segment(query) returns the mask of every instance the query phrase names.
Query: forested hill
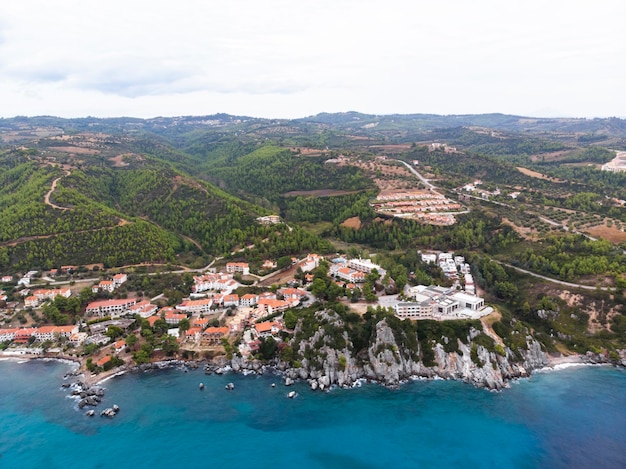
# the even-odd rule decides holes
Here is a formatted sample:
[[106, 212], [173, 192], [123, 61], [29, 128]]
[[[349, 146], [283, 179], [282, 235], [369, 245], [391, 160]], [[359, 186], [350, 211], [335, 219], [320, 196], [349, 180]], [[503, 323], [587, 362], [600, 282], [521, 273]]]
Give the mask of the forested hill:
[[[295, 226], [258, 224], [256, 218], [274, 212], [256, 203], [247, 202], [220, 189], [209, 182], [192, 176], [193, 162], [162, 142], [146, 146], [147, 136], [139, 139], [109, 135], [80, 133], [72, 137], [52, 137], [34, 140], [17, 148], [4, 150], [0, 158], [0, 270], [9, 271], [97, 263], [113, 266], [150, 262], [188, 264], [198, 267], [205, 265], [214, 257], [245, 249], [254, 251], [249, 257], [252, 261], [313, 251], [326, 252], [332, 248], [328, 242]], [[279, 158], [283, 165], [275, 169], [284, 178], [289, 176], [286, 169], [292, 155], [288, 152]], [[242, 172], [242, 184], [249, 186], [255, 181], [252, 170]], [[272, 155], [283, 152], [267, 146], [266, 153]]]
[[[375, 216], [367, 201], [383, 187], [386, 175], [360, 164], [333, 164], [345, 155], [357, 162], [388, 154], [407, 161], [420, 160], [428, 163], [442, 186], [451, 188], [478, 176], [493, 184], [508, 184], [513, 188], [533, 185], [546, 203], [559, 204], [560, 200], [597, 202], [603, 197], [626, 197], [622, 176], [596, 171], [588, 165], [600, 165], [613, 158], [615, 149], [626, 149], [626, 124], [621, 119], [536, 119], [498, 114], [455, 116], [440, 116], [423, 114], [378, 116], [350, 112], [318, 115], [300, 119], [264, 119], [219, 114], [210, 116], [163, 118], [62, 119], [50, 117], [0, 119], [0, 267], [3, 271], [68, 264], [102, 263], [113, 266], [142, 262], [166, 262], [202, 266], [214, 258], [243, 250], [254, 261], [312, 251], [326, 252], [334, 249], [327, 238], [334, 236], [367, 240]], [[518, 171], [519, 165], [569, 181], [558, 187]], [[258, 223], [256, 217], [279, 213], [290, 225], [265, 226]], [[359, 233], [352, 233], [340, 224], [355, 216], [364, 227]], [[379, 233], [375, 244], [399, 247], [399, 241]], [[431, 142], [448, 145], [455, 153], [427, 150]], [[605, 207], [600, 212], [620, 219], [614, 208]]]

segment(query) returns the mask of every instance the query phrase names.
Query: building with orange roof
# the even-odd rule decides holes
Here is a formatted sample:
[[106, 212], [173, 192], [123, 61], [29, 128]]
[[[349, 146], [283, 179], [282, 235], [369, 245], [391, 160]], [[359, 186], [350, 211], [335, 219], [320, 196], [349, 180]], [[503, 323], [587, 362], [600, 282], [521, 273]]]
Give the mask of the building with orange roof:
[[301, 270], [304, 272], [308, 272], [313, 270], [319, 266], [319, 261], [320, 263], [321, 258], [319, 255], [315, 254], [311, 253], [313, 254], [310, 254], [304, 259], [300, 265]]
[[277, 290], [277, 293], [285, 299], [295, 299], [300, 300], [308, 294], [305, 290], [297, 288], [287, 287], [289, 288], [281, 288]]
[[228, 273], [241, 273], [244, 275], [248, 275], [249, 273], [249, 265], [248, 263], [240, 262], [230, 262], [226, 264], [226, 269]]
[[111, 361], [112, 357], [111, 355], [108, 355], [98, 360], [96, 363], [97, 366], [102, 367], [107, 363]]
[[67, 298], [71, 297], [71, 290], [68, 288], [62, 288], [60, 289], [38, 289], [33, 291], [33, 295], [36, 296], [39, 301], [54, 300], [57, 296], [61, 296]]
[[36, 328], [21, 328], [16, 331], [15, 334], [13, 341], [16, 343], [27, 343], [30, 339], [35, 333], [36, 332]]
[[128, 311], [128, 309], [135, 305], [138, 301], [134, 298], [129, 298], [127, 299], [119, 299], [101, 300], [90, 303], [86, 309], [86, 314], [103, 317], [109, 315], [113, 317], [120, 316]]
[[239, 304], [239, 296], [236, 294], [229, 294], [224, 296], [223, 301], [223, 306], [225, 307], [234, 306], [238, 306]]
[[77, 333], [79, 329], [78, 325], [72, 325], [68, 326], [44, 326], [37, 328], [33, 334], [37, 340], [42, 341], [51, 340], [55, 340], [60, 337], [70, 338], [72, 334]]
[[126, 282], [128, 278], [126, 273], [120, 273], [115, 275], [114, 275], [112, 279], [116, 287], [121, 285]]
[[176, 309], [182, 311], [190, 313], [207, 313], [211, 311], [211, 307], [213, 304], [213, 299], [209, 298], [204, 299], [192, 300], [185, 300], [181, 304], [176, 306]]
[[126, 345], [127, 345], [125, 340], [124, 339], [120, 339], [114, 343], [113, 347], [116, 353], [120, 353], [121, 351], [125, 349]]
[[209, 327], [202, 333], [201, 340], [201, 345], [206, 346], [213, 346], [221, 344], [221, 339], [228, 335], [231, 330], [227, 327]]
[[115, 288], [115, 283], [111, 280], [103, 280], [99, 282], [98, 286], [98, 290], [103, 291], [113, 292]]
[[240, 299], [240, 304], [241, 306], [250, 307], [256, 304], [258, 300], [258, 295], [252, 294], [244, 294]]
[[128, 309], [128, 314], [133, 314], [138, 315], [142, 318], [147, 318], [155, 314], [158, 310], [158, 306], [153, 304], [146, 300], [137, 303]]
[[25, 301], [25, 307], [29, 307], [34, 308], [38, 306], [39, 304], [39, 300], [36, 296], [32, 295], [27, 297], [26, 297], [24, 303]]
[[14, 340], [16, 332], [20, 329], [17, 328], [3, 328], [5, 329], [0, 329], [0, 342], [10, 342]]
[[150, 326], [150, 327], [154, 327], [154, 324], [156, 321], [161, 319], [160, 315], [155, 315], [148, 317], [147, 320]]
[[273, 314], [277, 312], [281, 312], [286, 310], [292, 305], [288, 302], [283, 300], [273, 299], [267, 299], [259, 299], [258, 304], [259, 308], [264, 308], [269, 314]]
[[196, 343], [200, 341], [203, 332], [202, 328], [198, 327], [192, 327], [185, 332], [185, 340], [187, 341]]
[[187, 319], [187, 315], [185, 314], [181, 314], [173, 313], [169, 312], [164, 315], [165, 319], [165, 322], [170, 325], [177, 325], [181, 320], [186, 319]]
[[192, 327], [198, 327], [202, 329], [204, 329], [208, 326], [209, 322], [209, 318], [201, 318], [197, 317], [192, 319], [191, 323]]
[[263, 322], [254, 324], [254, 331], [257, 337], [266, 337], [273, 336], [277, 334], [282, 330], [282, 326], [278, 322], [272, 321], [267, 321]]

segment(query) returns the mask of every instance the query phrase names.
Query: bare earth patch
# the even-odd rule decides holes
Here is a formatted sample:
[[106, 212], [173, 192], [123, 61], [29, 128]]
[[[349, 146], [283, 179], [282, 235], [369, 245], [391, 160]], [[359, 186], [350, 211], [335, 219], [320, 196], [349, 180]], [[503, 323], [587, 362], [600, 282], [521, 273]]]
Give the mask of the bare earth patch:
[[341, 226], [352, 228], [357, 230], [361, 228], [362, 224], [360, 219], [358, 218], [360, 217], [354, 217], [344, 220], [341, 224]]
[[626, 242], [626, 232], [616, 228], [615, 226], [609, 227], [605, 225], [601, 225], [590, 228], [584, 230], [592, 236], [592, 237], [604, 239], [612, 243], [617, 244], [624, 242]]
[[73, 146], [61, 147], [63, 146], [57, 146], [53, 147], [50, 147], [50, 150], [58, 151], [68, 153], [81, 154], [92, 155], [100, 153], [98, 150], [88, 148]]
[[113, 163], [115, 167], [123, 167], [128, 166], [128, 163], [123, 161], [123, 158], [128, 155], [125, 155], [121, 154], [109, 159], [113, 162]]
[[557, 183], [564, 183], [565, 181], [556, 178], [550, 177], [538, 172], [525, 168], [521, 167], [517, 167], [517, 170], [521, 172], [521, 173], [534, 178], [545, 180]]
[[509, 226], [513, 228], [515, 232], [525, 239], [534, 239], [531, 228], [522, 227], [518, 226], [507, 218], [506, 217], [502, 219], [502, 223]]

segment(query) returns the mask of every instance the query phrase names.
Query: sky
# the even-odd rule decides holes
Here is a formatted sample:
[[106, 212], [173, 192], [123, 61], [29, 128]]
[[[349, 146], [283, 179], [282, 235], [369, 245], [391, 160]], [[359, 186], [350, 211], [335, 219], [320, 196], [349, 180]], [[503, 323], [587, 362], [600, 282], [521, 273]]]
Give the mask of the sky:
[[141, 117], [203, 115], [218, 113], [274, 118], [297, 118], [327, 112], [474, 114], [495, 112], [538, 117], [626, 117], [626, 3], [622, 0], [522, 0], [177, 0], [22, 0], [0, 2], [0, 117], [47, 115], [63, 117]]

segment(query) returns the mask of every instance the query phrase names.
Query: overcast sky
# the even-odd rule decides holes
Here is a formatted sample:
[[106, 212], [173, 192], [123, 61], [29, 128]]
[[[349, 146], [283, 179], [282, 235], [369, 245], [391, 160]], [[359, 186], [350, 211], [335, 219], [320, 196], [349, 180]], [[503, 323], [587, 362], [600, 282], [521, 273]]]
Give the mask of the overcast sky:
[[204, 115], [221, 112], [260, 117], [301, 117], [323, 112], [357, 111], [375, 114], [408, 113], [462, 114], [496, 112], [531, 116], [626, 117], [626, 2], [619, 0], [602, 1], [518, 0], [184, 0], [172, 1], [150, 0], [8, 0], [0, 2], [0, 117], [51, 115], [64, 117], [157, 116]]

